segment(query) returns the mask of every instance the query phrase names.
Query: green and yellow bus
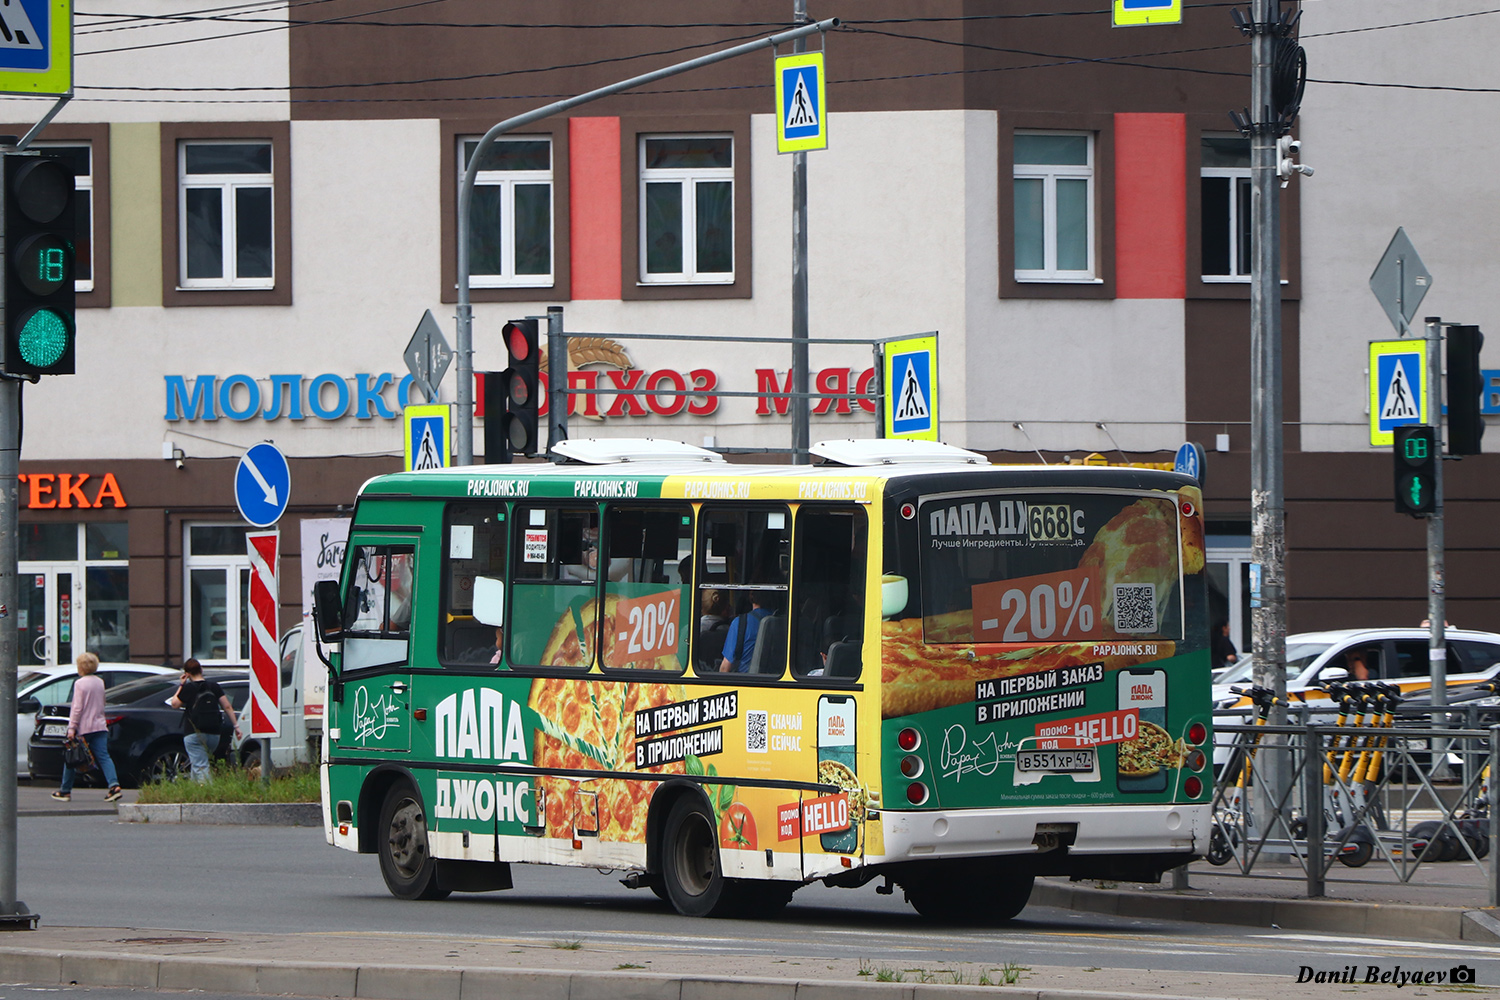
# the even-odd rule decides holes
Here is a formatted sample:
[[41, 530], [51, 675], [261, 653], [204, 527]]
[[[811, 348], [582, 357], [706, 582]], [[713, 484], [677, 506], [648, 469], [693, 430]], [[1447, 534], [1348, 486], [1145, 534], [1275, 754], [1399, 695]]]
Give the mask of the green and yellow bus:
[[1201, 494], [1190, 478], [1152, 469], [991, 465], [982, 455], [934, 443], [876, 440], [821, 443], [814, 466], [733, 465], [707, 450], [654, 440], [575, 440], [558, 446], [556, 464], [469, 467], [381, 476], [365, 483], [356, 502], [341, 582], [321, 584], [315, 595], [317, 630], [331, 646], [323, 772], [326, 836], [333, 846], [376, 855], [389, 890], [402, 899], [509, 888], [511, 862], [613, 869], [690, 916], [776, 912], [801, 885], [899, 884], [922, 915], [970, 921], [1008, 920], [1023, 908], [1038, 874], [1149, 881], [1205, 852], [1210, 838], [1210, 672]]

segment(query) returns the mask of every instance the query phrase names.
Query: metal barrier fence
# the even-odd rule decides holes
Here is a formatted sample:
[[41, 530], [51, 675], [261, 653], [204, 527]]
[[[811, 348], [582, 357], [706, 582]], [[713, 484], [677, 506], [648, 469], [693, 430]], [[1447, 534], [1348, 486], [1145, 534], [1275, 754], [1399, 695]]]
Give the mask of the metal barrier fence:
[[[1309, 897], [1322, 897], [1332, 865], [1387, 867], [1401, 882], [1409, 882], [1422, 865], [1468, 858], [1484, 871], [1490, 906], [1500, 904], [1500, 812], [1490, 807], [1492, 775], [1500, 775], [1500, 727], [1438, 728], [1395, 724], [1390, 716], [1380, 725], [1302, 725], [1235, 724], [1227, 718], [1245, 719], [1238, 710], [1215, 724], [1213, 830], [1208, 861], [1250, 875], [1259, 860], [1273, 858], [1302, 867]], [[1451, 721], [1468, 720], [1457, 711]]]

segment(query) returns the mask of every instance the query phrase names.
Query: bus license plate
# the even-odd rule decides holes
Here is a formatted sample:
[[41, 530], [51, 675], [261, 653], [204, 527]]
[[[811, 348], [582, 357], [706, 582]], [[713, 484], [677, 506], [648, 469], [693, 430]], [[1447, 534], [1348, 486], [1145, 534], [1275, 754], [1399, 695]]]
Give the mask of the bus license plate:
[[1038, 771], [1067, 773], [1078, 772], [1088, 772], [1094, 770], [1096, 750], [1092, 747], [1070, 750], [1022, 750], [1017, 752], [1016, 769], [1022, 771]]
[[61, 737], [66, 735], [66, 725], [62, 724], [48, 724], [43, 726], [43, 731], [41, 735], [45, 737]]

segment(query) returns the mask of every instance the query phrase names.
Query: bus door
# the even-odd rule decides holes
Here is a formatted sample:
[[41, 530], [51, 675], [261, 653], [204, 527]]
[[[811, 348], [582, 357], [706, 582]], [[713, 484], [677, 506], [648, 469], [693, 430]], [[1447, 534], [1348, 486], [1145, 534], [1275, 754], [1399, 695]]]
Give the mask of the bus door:
[[411, 745], [411, 676], [409, 662], [410, 632], [413, 605], [415, 541], [387, 535], [360, 537], [357, 533], [350, 538], [346, 557], [351, 566], [345, 598], [343, 643], [339, 677], [342, 695], [329, 722], [331, 752], [368, 751], [409, 752]]

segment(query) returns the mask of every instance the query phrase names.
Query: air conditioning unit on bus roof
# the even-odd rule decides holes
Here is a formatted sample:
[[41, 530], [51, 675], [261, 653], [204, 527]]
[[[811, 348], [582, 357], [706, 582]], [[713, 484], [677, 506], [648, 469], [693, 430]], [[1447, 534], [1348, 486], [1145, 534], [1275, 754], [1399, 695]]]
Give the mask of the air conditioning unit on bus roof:
[[929, 441], [900, 439], [845, 439], [818, 442], [809, 449], [812, 455], [829, 463], [847, 466], [861, 466], [903, 464], [956, 464], [989, 465], [989, 460], [982, 454], [942, 443]]
[[648, 438], [625, 438], [591, 439], [583, 438], [563, 441], [551, 447], [551, 452], [565, 460], [592, 465], [631, 462], [724, 462], [723, 457], [716, 452], [681, 442]]

